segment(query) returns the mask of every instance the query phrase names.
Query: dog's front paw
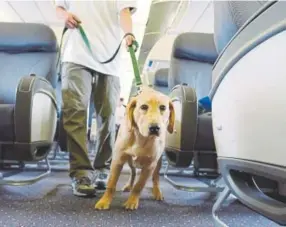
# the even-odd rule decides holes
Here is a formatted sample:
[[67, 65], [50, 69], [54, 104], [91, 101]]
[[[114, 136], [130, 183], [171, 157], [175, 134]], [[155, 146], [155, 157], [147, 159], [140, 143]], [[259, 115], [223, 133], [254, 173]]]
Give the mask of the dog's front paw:
[[110, 207], [110, 201], [107, 199], [103, 198], [101, 199], [96, 203], [95, 208], [95, 209], [100, 210], [108, 210]]
[[130, 210], [136, 210], [138, 208], [139, 204], [139, 197], [137, 196], [131, 195], [128, 199], [126, 203], [124, 205], [125, 209]]
[[163, 195], [159, 187], [153, 187], [152, 191], [153, 195], [153, 198], [158, 201], [162, 201], [164, 199], [163, 196]]

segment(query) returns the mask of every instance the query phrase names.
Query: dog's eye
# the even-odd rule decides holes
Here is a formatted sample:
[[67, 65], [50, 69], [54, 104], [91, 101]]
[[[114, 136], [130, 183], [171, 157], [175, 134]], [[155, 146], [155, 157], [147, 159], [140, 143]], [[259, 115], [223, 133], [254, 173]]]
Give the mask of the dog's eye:
[[166, 110], [166, 106], [162, 105], [159, 107], [161, 111], [165, 111]]
[[146, 111], [148, 108], [148, 106], [144, 104], [145, 105], [143, 105], [140, 107], [141, 109]]

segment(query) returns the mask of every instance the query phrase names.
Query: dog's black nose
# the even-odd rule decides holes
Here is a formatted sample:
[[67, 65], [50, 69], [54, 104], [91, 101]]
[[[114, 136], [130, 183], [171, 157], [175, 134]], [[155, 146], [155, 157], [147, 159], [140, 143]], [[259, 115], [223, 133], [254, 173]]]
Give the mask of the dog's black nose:
[[158, 135], [160, 130], [160, 127], [156, 124], [151, 124], [149, 127], [149, 133], [152, 135]]

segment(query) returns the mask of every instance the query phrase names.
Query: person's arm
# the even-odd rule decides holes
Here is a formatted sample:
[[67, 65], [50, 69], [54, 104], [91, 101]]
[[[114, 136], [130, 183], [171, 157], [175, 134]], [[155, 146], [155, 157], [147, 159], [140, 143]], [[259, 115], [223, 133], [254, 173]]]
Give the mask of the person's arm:
[[78, 18], [74, 15], [71, 13], [67, 11], [69, 7], [68, 2], [64, 0], [57, 0], [55, 1], [56, 9], [56, 13], [58, 18], [64, 20], [67, 27], [69, 28], [73, 28], [77, 27], [80, 22], [79, 18]]
[[65, 0], [55, 0], [54, 3], [56, 7], [56, 14], [59, 19], [65, 19], [66, 17], [67, 11], [69, 8], [69, 2]]
[[[133, 33], [132, 16], [136, 11], [137, 10], [136, 6], [136, 2], [135, 0], [131, 1], [122, 1], [118, 0], [118, 9], [119, 13], [120, 25], [122, 29], [125, 34], [130, 33], [132, 34]], [[134, 38], [134, 37], [130, 35], [125, 38], [126, 40], [126, 44], [127, 46], [131, 45]]]
[[125, 34], [128, 33], [132, 33], [132, 16], [129, 8], [125, 8], [121, 10], [120, 15], [120, 24], [122, 29]]
[[67, 12], [65, 8], [61, 6], [56, 6], [56, 14], [59, 19], [65, 19], [67, 14]]

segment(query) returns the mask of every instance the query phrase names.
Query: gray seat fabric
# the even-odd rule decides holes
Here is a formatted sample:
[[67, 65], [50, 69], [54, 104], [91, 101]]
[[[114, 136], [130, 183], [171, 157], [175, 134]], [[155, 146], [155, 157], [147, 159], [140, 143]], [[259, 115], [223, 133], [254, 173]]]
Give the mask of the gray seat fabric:
[[175, 40], [173, 47], [173, 51], [172, 56], [178, 59], [183, 59], [197, 61], [204, 62], [212, 64], [216, 61], [217, 55], [217, 51], [216, 51], [213, 39], [213, 34], [201, 33], [194, 33], [188, 32], [190, 33], [185, 33], [178, 35], [178, 36]]
[[[242, 57], [249, 51], [254, 48], [262, 42], [268, 38], [272, 34], [264, 35], [264, 28], [262, 24], [270, 27], [271, 26], [276, 23], [279, 23], [283, 15], [271, 15], [268, 20], [264, 20], [266, 19], [261, 17], [256, 18], [257, 15], [262, 14], [259, 12], [264, 10], [274, 2], [267, 2], [268, 3], [261, 6], [257, 5], [258, 7], [248, 19], [245, 18], [246, 23], [242, 25], [239, 29], [227, 44], [226, 48], [223, 49], [214, 66], [212, 76], [212, 82], [213, 84], [209, 96], [212, 99], [219, 85], [230, 68], [235, 65], [238, 60]], [[273, 30], [273, 33], [279, 32], [279, 27]], [[265, 11], [266, 14], [270, 14], [272, 10], [271, 9]], [[280, 30], [284, 27], [281, 23]], [[220, 6], [222, 3], [217, 4]], [[249, 3], [247, 1], [246, 5]], [[223, 9], [228, 9], [227, 7]], [[247, 43], [249, 45], [244, 45]], [[214, 36], [219, 36], [219, 34], [217, 35]]]
[[20, 79], [31, 74], [47, 79], [55, 89], [57, 81], [56, 68], [57, 51], [58, 49], [56, 37], [54, 33], [49, 27], [42, 24], [24, 23], [0, 23], [0, 77], [2, 82], [0, 84], [0, 117], [1, 121], [0, 126], [0, 141], [14, 141], [14, 111], [16, 100], [16, 92]]
[[173, 45], [173, 50], [171, 58], [168, 82], [171, 89], [178, 84], [186, 84], [194, 88], [196, 91], [198, 99], [209, 95], [214, 80], [212, 78], [212, 69], [219, 55], [228, 44], [233, 36], [234, 36], [246, 21], [257, 11], [265, 5], [268, 1], [214, 1], [214, 27], [215, 31], [214, 34], [190, 33], [184, 33], [178, 36]]
[[212, 66], [215, 62], [218, 56], [231, 39], [244, 23], [260, 8], [269, 1], [214, 1], [214, 30], [215, 30], [214, 34], [192, 33], [184, 33], [178, 36], [173, 45], [173, 49], [170, 66], [169, 77], [169, 87], [172, 88], [176, 85], [185, 83], [196, 89], [198, 99], [208, 95], [211, 87], [211, 74]]
[[14, 105], [12, 104], [4, 104], [0, 105], [0, 120], [1, 118], [0, 125], [0, 141], [10, 142], [14, 140]]
[[215, 144], [213, 134], [212, 121], [212, 117], [211, 113], [204, 113], [198, 116], [197, 136], [195, 144], [195, 150], [202, 151], [206, 151], [204, 150], [211, 151], [215, 151]]
[[0, 41], [0, 52], [12, 53], [17, 54], [17, 53], [40, 52], [48, 53], [57, 51], [57, 45], [53, 31], [48, 27], [42, 24], [26, 23], [0, 23], [1, 32]]
[[48, 27], [42, 24], [18, 23], [0, 23], [0, 76], [2, 81], [6, 83], [0, 83], [0, 104], [11, 104], [15, 103], [15, 90], [21, 77], [30, 75], [31, 74], [35, 74], [48, 80], [55, 89], [57, 81], [56, 69], [55, 69], [57, 53], [57, 40], [52, 30]]
[[164, 94], [168, 95], [169, 91], [168, 82], [168, 73], [169, 69], [167, 68], [161, 68], [155, 72], [154, 79], [154, 89], [158, 91], [163, 93]]
[[214, 22], [214, 40], [216, 47], [218, 53], [222, 53], [221, 52], [235, 34], [248, 19], [261, 7], [269, 1], [257, 1], [214, 1], [214, 13], [215, 17]]
[[196, 90], [197, 96], [199, 99], [207, 95], [211, 87], [211, 72], [213, 63], [216, 62], [217, 54], [212, 34], [196, 33], [183, 33], [177, 37], [173, 45], [173, 48], [171, 58], [169, 76], [168, 80], [170, 89], [179, 84], [186, 84], [192, 87]]
[[194, 147], [195, 155], [194, 166], [195, 168], [204, 169], [204, 168], [217, 170], [218, 166], [217, 165], [217, 157], [215, 144], [213, 134], [212, 121], [212, 117], [211, 113], [204, 113], [198, 116], [197, 133], [196, 141]]

